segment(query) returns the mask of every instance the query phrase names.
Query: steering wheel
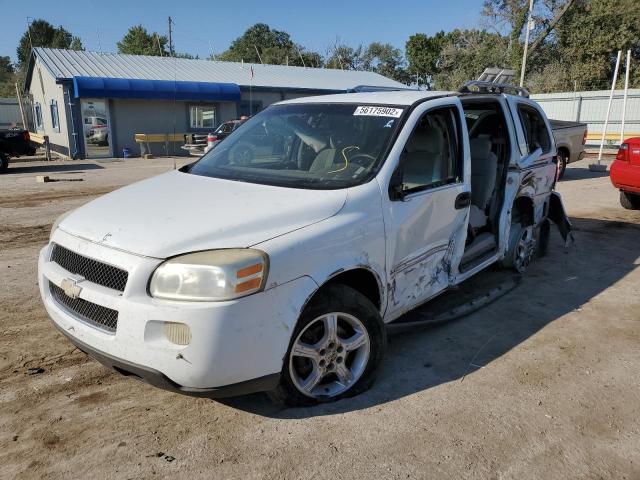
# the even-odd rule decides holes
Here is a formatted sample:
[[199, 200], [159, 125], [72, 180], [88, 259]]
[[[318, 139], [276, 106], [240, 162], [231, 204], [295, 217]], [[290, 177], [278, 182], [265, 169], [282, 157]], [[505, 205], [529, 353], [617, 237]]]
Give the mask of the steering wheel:
[[237, 144], [230, 150], [229, 155], [231, 163], [243, 166], [249, 165], [253, 156], [253, 147], [247, 143], [243, 142]]

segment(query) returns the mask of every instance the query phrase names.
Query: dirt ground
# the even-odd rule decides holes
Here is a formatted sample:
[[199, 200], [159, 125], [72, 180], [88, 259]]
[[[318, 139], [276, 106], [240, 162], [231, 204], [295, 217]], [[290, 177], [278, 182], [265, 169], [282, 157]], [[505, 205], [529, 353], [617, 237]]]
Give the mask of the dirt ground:
[[[0, 270], [3, 274], [0, 291], [0, 478], [8, 478], [285, 478], [342, 479], [365, 478], [551, 478], [640, 479], [640, 213], [623, 210], [607, 175], [588, 172], [586, 160], [570, 166], [559, 188], [575, 227], [576, 244], [567, 250], [554, 228], [549, 255], [534, 263], [518, 287], [484, 309], [456, 321], [421, 331], [391, 337], [383, 371], [373, 389], [359, 397], [313, 408], [289, 409], [274, 405], [262, 394], [220, 402], [168, 393], [113, 373], [74, 349], [51, 324], [41, 304], [36, 283], [37, 252], [47, 242], [50, 226], [58, 215], [112, 189], [172, 168], [172, 159], [137, 160], [122, 162], [68, 162], [15, 164], [0, 179]], [[36, 184], [35, 176], [44, 174], [63, 181]]]

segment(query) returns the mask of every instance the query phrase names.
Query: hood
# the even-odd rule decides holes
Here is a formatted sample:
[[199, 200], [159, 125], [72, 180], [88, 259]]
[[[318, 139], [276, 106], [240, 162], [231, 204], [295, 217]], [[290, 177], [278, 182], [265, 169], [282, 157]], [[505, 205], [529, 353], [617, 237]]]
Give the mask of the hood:
[[345, 205], [347, 190], [309, 190], [254, 184], [207, 177], [172, 171], [117, 190], [90, 202], [74, 211], [60, 222], [59, 228], [68, 233], [94, 242], [140, 255], [163, 258], [194, 251], [222, 248], [238, 248], [247, 247], [320, 221], [335, 215]]

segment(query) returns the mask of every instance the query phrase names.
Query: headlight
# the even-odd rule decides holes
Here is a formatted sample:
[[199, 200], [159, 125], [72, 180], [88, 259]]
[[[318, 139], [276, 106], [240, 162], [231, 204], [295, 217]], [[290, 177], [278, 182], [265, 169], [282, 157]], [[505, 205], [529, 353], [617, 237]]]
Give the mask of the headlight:
[[57, 218], [54, 222], [51, 229], [50, 233], [50, 237], [52, 236], [55, 231], [62, 220], [63, 220], [71, 214], [75, 209], [73, 209], [63, 213], [59, 216]]
[[167, 260], [156, 269], [151, 278], [149, 289], [151, 296], [164, 299], [188, 301], [224, 301], [242, 297], [262, 290], [266, 282], [268, 271], [268, 256], [262, 251], [250, 249], [226, 249], [199, 252], [183, 255]]

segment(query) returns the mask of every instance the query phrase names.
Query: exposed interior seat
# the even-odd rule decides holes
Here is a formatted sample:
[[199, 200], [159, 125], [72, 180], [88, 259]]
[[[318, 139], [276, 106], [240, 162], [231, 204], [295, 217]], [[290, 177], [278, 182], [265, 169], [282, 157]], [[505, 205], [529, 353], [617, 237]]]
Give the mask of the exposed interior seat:
[[492, 151], [492, 144], [488, 137], [483, 136], [470, 140], [471, 166], [471, 190], [472, 204], [479, 208], [482, 212], [486, 212], [488, 206], [493, 194], [495, 188], [498, 164], [497, 156]]
[[309, 169], [310, 172], [316, 172], [329, 171], [333, 166], [336, 154], [336, 149], [326, 148], [318, 153], [311, 165]]
[[442, 171], [443, 165], [442, 157], [444, 149], [444, 136], [440, 130], [434, 127], [414, 132], [406, 146], [407, 155], [405, 160], [403, 176], [404, 182], [408, 188], [428, 184], [443, 179], [443, 173]]

